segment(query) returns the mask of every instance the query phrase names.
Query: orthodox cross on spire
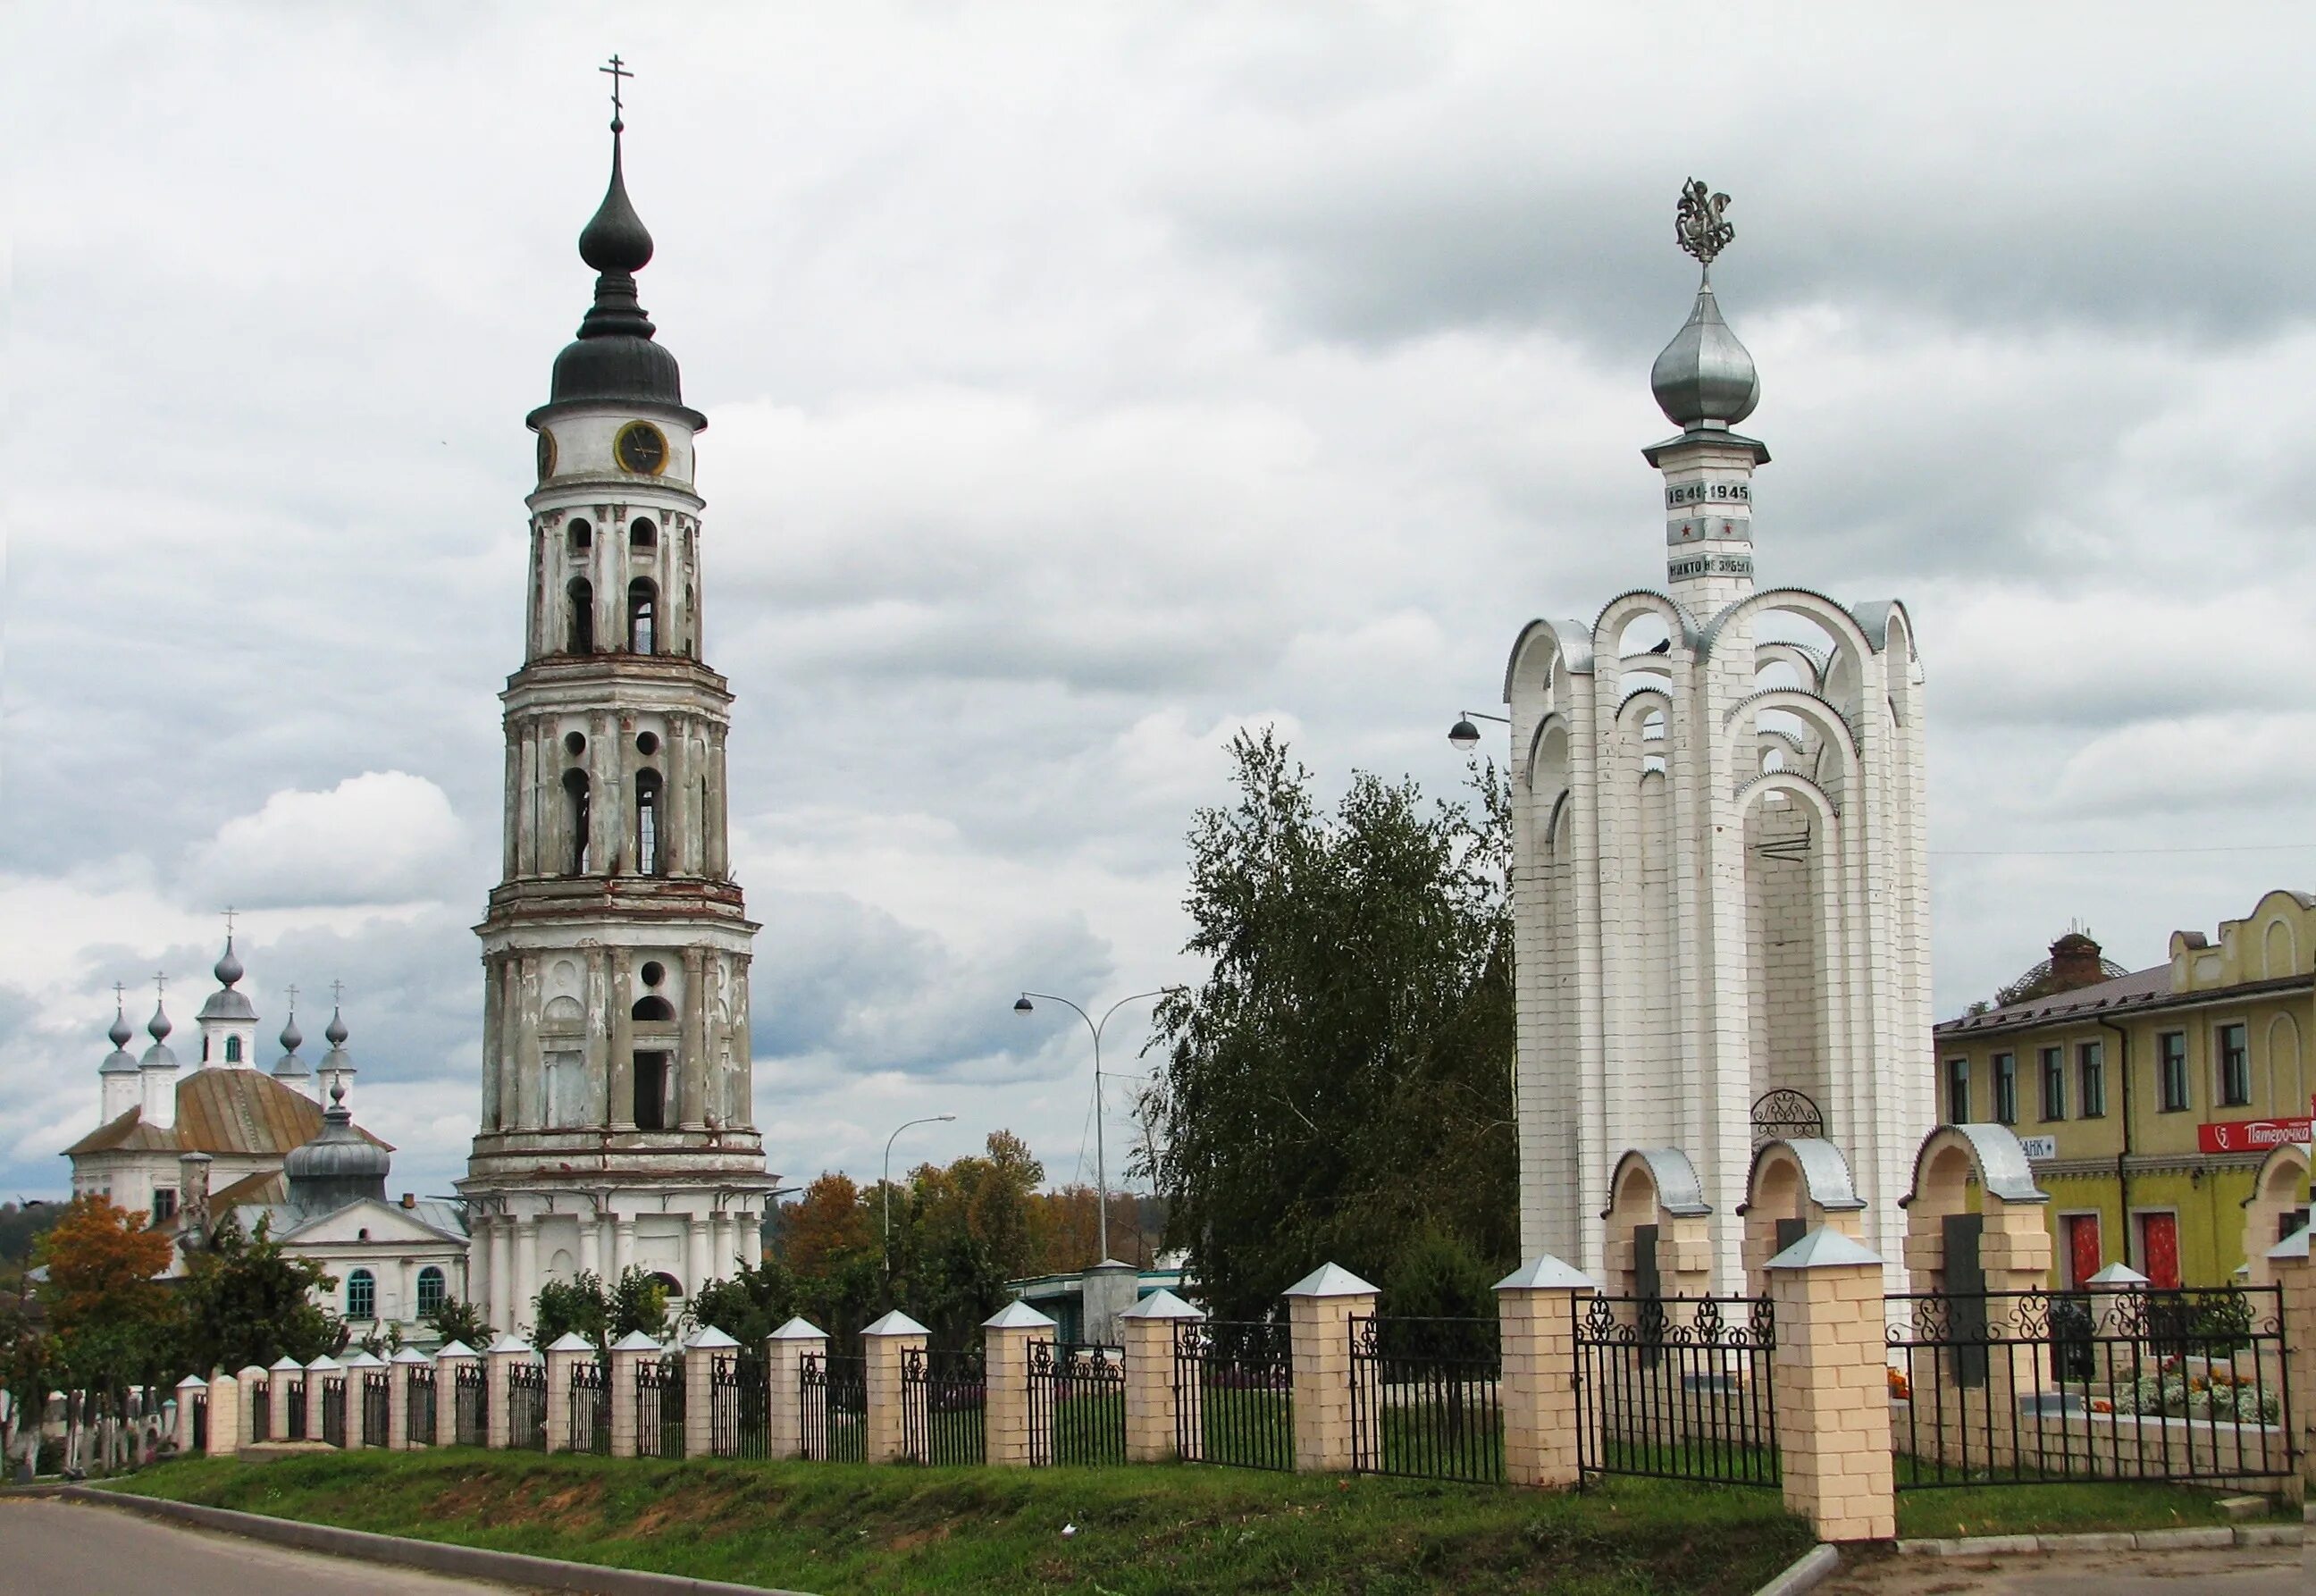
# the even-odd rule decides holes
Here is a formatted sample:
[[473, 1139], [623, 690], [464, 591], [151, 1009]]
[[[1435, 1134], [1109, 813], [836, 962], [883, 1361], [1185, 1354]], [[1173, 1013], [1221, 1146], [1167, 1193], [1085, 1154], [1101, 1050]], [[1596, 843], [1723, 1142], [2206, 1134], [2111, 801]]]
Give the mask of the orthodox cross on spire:
[[297, 985], [293, 984], [285, 988], [290, 1011], [293, 1014], [298, 996], [298, 989]]
[[156, 999], [165, 998], [165, 973], [156, 971], [153, 977], [155, 981], [156, 989]]
[[623, 130], [622, 119], [621, 79], [632, 78], [636, 75], [625, 67], [620, 57], [616, 53], [609, 59], [609, 64], [598, 68], [599, 72], [610, 75], [613, 80], [611, 94], [614, 108], [614, 117], [610, 127], [615, 133]]
[[231, 905], [222, 911], [229, 943], [233, 937], [237, 912]]
[[1733, 227], [1724, 220], [1724, 213], [1731, 200], [1728, 194], [1710, 192], [1703, 181], [1691, 178], [1682, 190], [1677, 210], [1676, 236], [1680, 247], [1707, 270], [1733, 237]]
[[333, 980], [331, 986], [334, 1006], [342, 1006], [343, 981]]
[[116, 996], [116, 1008], [125, 1008], [125, 985], [121, 983], [116, 982], [113, 987]]

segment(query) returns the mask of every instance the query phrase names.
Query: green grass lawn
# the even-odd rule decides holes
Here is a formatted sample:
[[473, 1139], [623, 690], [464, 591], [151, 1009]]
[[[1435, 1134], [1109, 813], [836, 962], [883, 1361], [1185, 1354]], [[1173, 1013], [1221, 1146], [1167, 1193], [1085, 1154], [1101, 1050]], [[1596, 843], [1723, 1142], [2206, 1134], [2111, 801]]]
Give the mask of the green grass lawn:
[[[2216, 1504], [2227, 1493], [2145, 1483], [2116, 1482], [2034, 1485], [1970, 1486], [1900, 1491], [1897, 1500], [1899, 1533], [1903, 1538], [1937, 1538], [1973, 1536], [2196, 1528], [2231, 1523]], [[2275, 1514], [2297, 1520], [2297, 1511], [2278, 1504]]]
[[1650, 1596], [1678, 1592], [1733, 1596], [1754, 1590], [1812, 1544], [1806, 1526], [1785, 1514], [1776, 1491], [1624, 1479], [1571, 1494], [1391, 1479], [1305, 1476], [1187, 1465], [1026, 1470], [695, 1460], [682, 1463], [451, 1449], [398, 1454], [365, 1452], [251, 1465], [200, 1458], [146, 1469], [120, 1488], [261, 1513], [552, 1556], [823, 1592], [1084, 1592], [1091, 1596], [1285, 1591], [1380, 1596], [1432, 1592], [1552, 1592], [1558, 1596]]

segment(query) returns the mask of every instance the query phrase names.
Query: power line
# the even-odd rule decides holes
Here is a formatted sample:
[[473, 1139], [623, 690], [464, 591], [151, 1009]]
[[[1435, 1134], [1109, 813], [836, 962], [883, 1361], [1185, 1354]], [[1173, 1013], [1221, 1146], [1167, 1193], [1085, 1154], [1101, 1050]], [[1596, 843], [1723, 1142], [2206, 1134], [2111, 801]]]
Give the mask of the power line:
[[2049, 850], [1930, 850], [1930, 857], [2078, 857], [2109, 856], [2198, 855], [2275, 852], [2316, 850], [2316, 842], [2300, 843], [2225, 846], [2156, 848], [2114, 848]]

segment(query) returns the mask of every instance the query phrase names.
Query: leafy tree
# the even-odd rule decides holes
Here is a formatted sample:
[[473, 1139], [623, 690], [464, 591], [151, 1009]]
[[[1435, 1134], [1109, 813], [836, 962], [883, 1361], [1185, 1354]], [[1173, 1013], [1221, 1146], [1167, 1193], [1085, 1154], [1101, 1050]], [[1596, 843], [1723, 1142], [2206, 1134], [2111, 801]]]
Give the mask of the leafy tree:
[[192, 1372], [233, 1371], [253, 1365], [265, 1368], [285, 1355], [305, 1363], [345, 1345], [343, 1321], [315, 1300], [316, 1291], [334, 1291], [338, 1282], [318, 1262], [290, 1253], [271, 1235], [270, 1220], [261, 1217], [254, 1231], [245, 1232], [236, 1217], [227, 1212], [216, 1220], [204, 1244], [187, 1257], [187, 1278], [180, 1298], [184, 1311], [180, 1360]]
[[1358, 772], [1332, 815], [1323, 815], [1311, 792], [1312, 777], [1269, 729], [1233, 740], [1236, 802], [1198, 812], [1190, 833], [1192, 950], [1212, 962], [1204, 985], [1168, 995], [1156, 1009], [1156, 1041], [1167, 1057], [1141, 1108], [1165, 1137], [1147, 1154], [1168, 1206], [1166, 1241], [1188, 1249], [1202, 1290], [1223, 1316], [1260, 1316], [1293, 1279], [1325, 1261], [1385, 1279], [1429, 1228], [1456, 1239], [1490, 1266], [1509, 1266], [1517, 1255], [1508, 795], [1492, 766], [1475, 772], [1475, 807], [1425, 803], [1417, 786]]
[[143, 1215], [120, 1208], [102, 1197], [77, 1197], [38, 1246], [49, 1275], [38, 1292], [52, 1325], [55, 1360], [76, 1384], [116, 1398], [130, 1384], [157, 1381], [166, 1372], [178, 1315], [170, 1288], [155, 1279], [170, 1263], [171, 1249], [168, 1238], [148, 1228]]
[[[768, 1255], [758, 1265], [743, 1265], [734, 1276], [708, 1283], [695, 1294], [687, 1311], [693, 1324], [717, 1328], [747, 1346], [758, 1346], [781, 1324], [806, 1307], [797, 1276], [779, 1256]], [[824, 1321], [814, 1320], [826, 1329]]]
[[664, 1339], [670, 1324], [665, 1287], [656, 1275], [632, 1266], [626, 1270], [610, 1291], [608, 1334], [615, 1341], [638, 1331], [657, 1339]]
[[610, 1288], [592, 1271], [583, 1272], [569, 1281], [549, 1281], [541, 1286], [533, 1301], [533, 1341], [542, 1348], [567, 1333], [576, 1333], [601, 1349], [633, 1331], [642, 1330], [656, 1338], [665, 1333], [667, 1315], [664, 1288], [654, 1275], [631, 1266]]
[[481, 1306], [474, 1302], [447, 1297], [427, 1324], [441, 1337], [444, 1346], [457, 1341], [478, 1351], [485, 1349], [494, 1338], [493, 1327], [488, 1324]]

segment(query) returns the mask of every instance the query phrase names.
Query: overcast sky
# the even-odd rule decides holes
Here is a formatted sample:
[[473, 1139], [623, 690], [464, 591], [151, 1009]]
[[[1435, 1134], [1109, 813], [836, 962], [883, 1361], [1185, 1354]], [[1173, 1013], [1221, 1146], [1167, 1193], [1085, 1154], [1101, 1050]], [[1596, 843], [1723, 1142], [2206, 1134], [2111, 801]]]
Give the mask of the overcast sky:
[[[902, 1159], [954, 1156], [1010, 1125], [1062, 1180], [1091, 1168], [1087, 1039], [1066, 1012], [1011, 1012], [1024, 985], [1099, 1003], [1197, 974], [1180, 956], [1185, 826], [1223, 787], [1230, 732], [1275, 721], [1333, 791], [1357, 766], [1450, 789], [1463, 771], [1441, 734], [1459, 709], [1493, 709], [1518, 628], [1664, 579], [1648, 364], [1686, 316], [1696, 273], [1670, 240], [1676, 189], [1692, 173], [1734, 195], [1721, 303], [1762, 370], [1756, 539], [1762, 580], [1909, 603], [1929, 669], [1938, 1012], [1989, 994], [2078, 920], [2133, 967], [2282, 885], [2316, 885], [2308, 439], [2316, 434], [2304, 10], [1927, 9], [1400, 6], [139, 5], [23, 4], [11, 69], [9, 508], [0, 754], [0, 1196], [64, 1190], [63, 1145], [92, 1127], [115, 979], [141, 1025], [160, 969], [185, 1042], [230, 901], [269, 1039], [295, 982], [310, 1039], [343, 980], [362, 1119], [399, 1146], [393, 1186], [441, 1193], [461, 1170], [478, 1096], [478, 920], [497, 869], [501, 685], [520, 657], [531, 409], [591, 293], [574, 244], [605, 175], [604, 55], [629, 59], [628, 184], [659, 247], [641, 293], [704, 413], [708, 655], [738, 692], [731, 763], [735, 859], [756, 920], [757, 1108], [776, 1172], [875, 1173], [886, 1133], [914, 1114], [958, 1115], [903, 1138]], [[1105, 1042], [1111, 1068], [1138, 1070], [1144, 1005], [1128, 1006]]]

